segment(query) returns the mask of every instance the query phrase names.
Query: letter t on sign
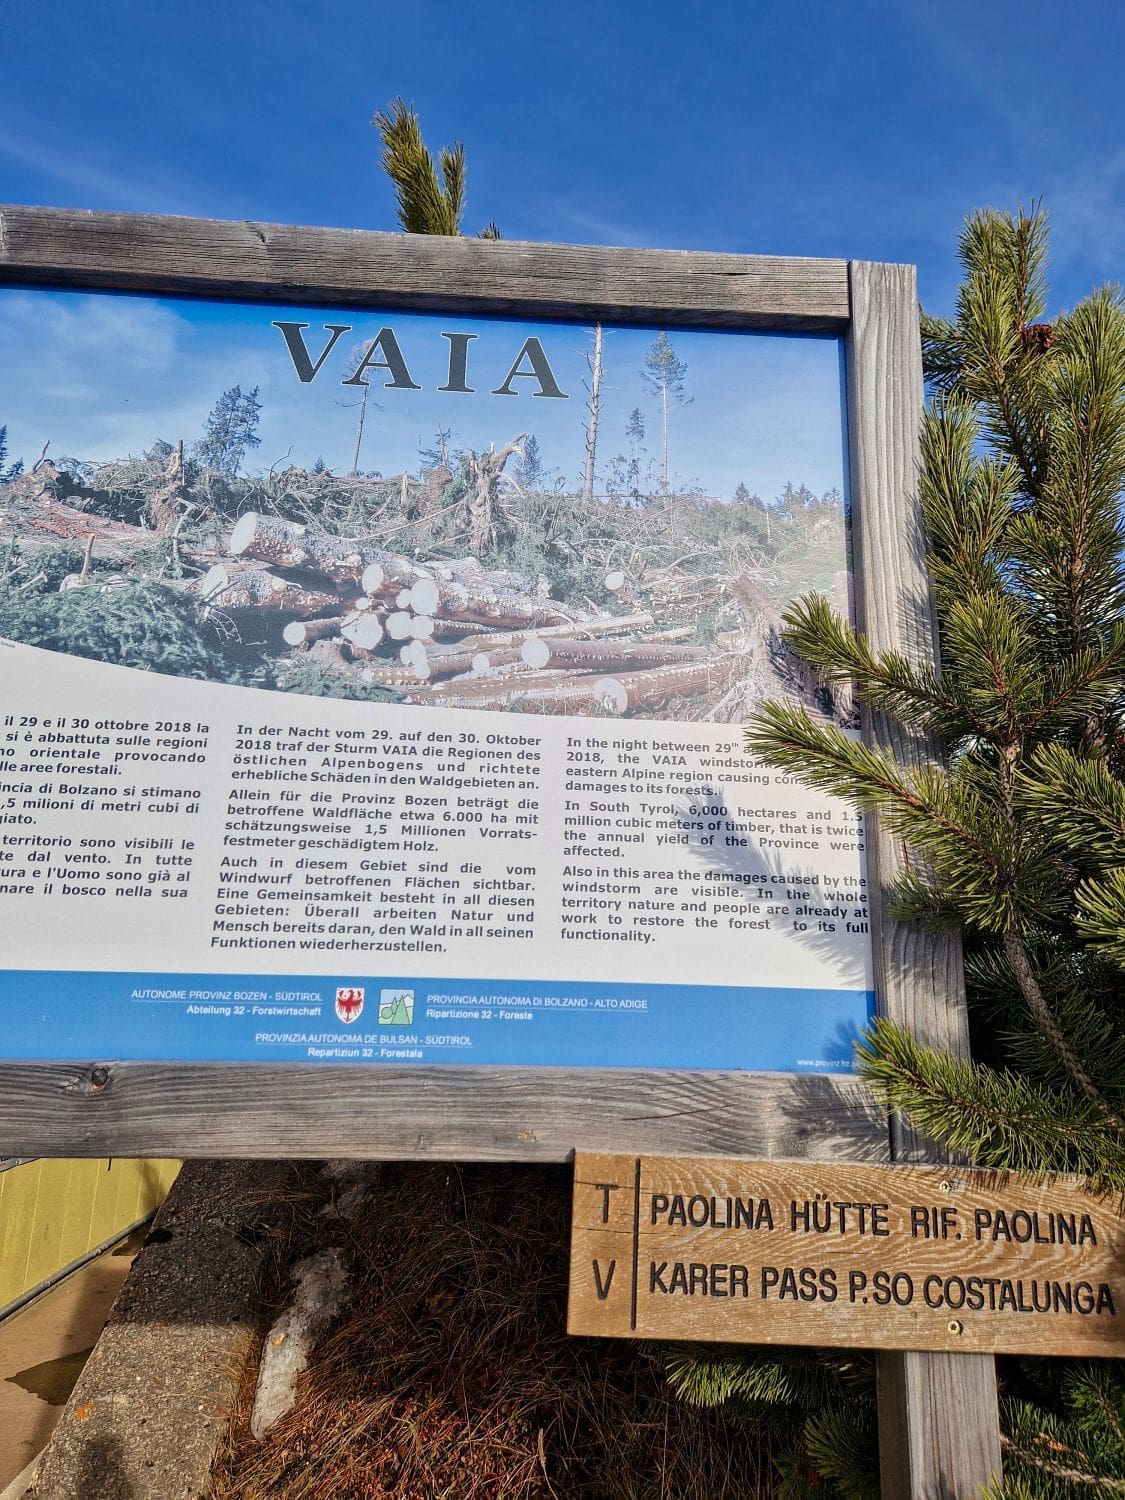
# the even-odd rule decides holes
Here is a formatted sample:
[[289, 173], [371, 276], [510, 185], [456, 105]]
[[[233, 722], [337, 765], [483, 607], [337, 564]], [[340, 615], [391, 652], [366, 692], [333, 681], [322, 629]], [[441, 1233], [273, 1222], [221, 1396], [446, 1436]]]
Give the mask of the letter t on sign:
[[619, 1190], [620, 1185], [615, 1183], [596, 1183], [594, 1185], [597, 1190], [601, 1191], [603, 1195], [602, 1208], [602, 1224], [608, 1223], [609, 1217], [609, 1196], [610, 1192]]

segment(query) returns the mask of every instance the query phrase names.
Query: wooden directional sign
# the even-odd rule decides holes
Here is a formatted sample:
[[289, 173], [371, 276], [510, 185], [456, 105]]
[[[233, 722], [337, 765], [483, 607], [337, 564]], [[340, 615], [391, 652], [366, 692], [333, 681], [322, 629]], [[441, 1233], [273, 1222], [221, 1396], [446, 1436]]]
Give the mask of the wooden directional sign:
[[639, 1157], [581, 1153], [576, 1156], [569, 1318], [571, 1334], [755, 1343], [1112, 1357], [1125, 1356], [1125, 1224], [1118, 1199], [1093, 1197], [1074, 1182], [1056, 1178], [1043, 1182], [954, 1167], [830, 1165], [800, 1162]]

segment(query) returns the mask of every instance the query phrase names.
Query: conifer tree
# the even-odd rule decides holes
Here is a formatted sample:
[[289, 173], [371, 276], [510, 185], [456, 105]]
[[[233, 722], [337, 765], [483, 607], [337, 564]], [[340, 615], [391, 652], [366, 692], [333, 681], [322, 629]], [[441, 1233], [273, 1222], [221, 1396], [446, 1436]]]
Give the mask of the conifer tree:
[[[1119, 293], [1104, 288], [1053, 321], [1046, 321], [1046, 221], [1040, 211], [1011, 216], [988, 211], [969, 219], [960, 244], [964, 278], [953, 320], [923, 317], [923, 354], [931, 401], [924, 421], [920, 489], [940, 636], [941, 675], [874, 649], [818, 595], [805, 596], [786, 611], [787, 641], [829, 682], [852, 681], [863, 708], [889, 716], [945, 754], [913, 772], [790, 702], [764, 704], [748, 730], [749, 747], [771, 765], [879, 815], [911, 850], [909, 873], [895, 894], [898, 918], [959, 931], [964, 942], [974, 1061], [956, 1060], [926, 1047], [888, 1020], [878, 1020], [859, 1049], [860, 1071], [888, 1108], [905, 1113], [920, 1131], [981, 1165], [1027, 1171], [1076, 1171], [1097, 1185], [1125, 1189], [1125, 1041], [1121, 1034], [1125, 931], [1125, 313]], [[1125, 1380], [1110, 1362], [1001, 1361], [1005, 1481], [991, 1494], [1011, 1500], [1125, 1492]], [[798, 1388], [789, 1402], [806, 1413], [795, 1446], [829, 1494], [873, 1495], [871, 1394], [812, 1399]], [[710, 1356], [674, 1370], [679, 1385], [699, 1401], [730, 1396], [732, 1368]], [[751, 1390], [779, 1357], [747, 1351], [736, 1360], [738, 1389]]]
[[9, 482], [20, 475], [23, 471], [23, 460], [17, 460], [11, 464], [6, 466], [5, 462], [7, 457], [8, 446], [6, 425], [1, 425], [0, 430], [0, 484]]
[[945, 745], [945, 761], [912, 773], [790, 703], [766, 704], [750, 730], [750, 745], [772, 764], [879, 814], [913, 851], [911, 872], [896, 894], [899, 917], [959, 929], [965, 942], [978, 1063], [962, 1063], [925, 1049], [890, 1022], [878, 1022], [860, 1053], [863, 1072], [889, 1107], [904, 1111], [923, 1132], [987, 1166], [1076, 1172], [1125, 1188], [1125, 1044], [1119, 1036], [1125, 952], [1125, 479], [1125, 310], [1117, 293], [1103, 289], [1052, 323], [1045, 322], [1046, 227], [1043, 215], [986, 213], [970, 219], [960, 246], [966, 273], [954, 320], [924, 319], [924, 358], [933, 399], [923, 425], [921, 491], [944, 668], [940, 677], [889, 653], [879, 655], [815, 594], [799, 600], [787, 613], [787, 640], [827, 681], [853, 680], [860, 702]]
[[258, 397], [258, 387], [244, 394], [238, 384], [223, 392], [208, 416], [203, 437], [195, 447], [196, 455], [203, 464], [229, 477], [237, 476], [247, 450], [261, 445], [257, 430], [261, 407]]
[[677, 356], [665, 331], [660, 331], [647, 353], [641, 373], [641, 377], [646, 386], [659, 400], [661, 410], [662, 440], [661, 491], [667, 493], [669, 485], [669, 418], [671, 405], [687, 405], [693, 399], [685, 396], [684, 383], [687, 372], [687, 364]]

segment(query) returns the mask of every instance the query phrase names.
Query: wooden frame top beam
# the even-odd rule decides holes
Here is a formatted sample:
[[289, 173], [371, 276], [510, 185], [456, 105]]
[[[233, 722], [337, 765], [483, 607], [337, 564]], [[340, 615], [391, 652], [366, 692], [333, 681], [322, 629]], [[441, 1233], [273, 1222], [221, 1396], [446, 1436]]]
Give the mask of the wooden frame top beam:
[[51, 208], [0, 205], [0, 282], [292, 300], [322, 304], [343, 303], [559, 318], [686, 324], [799, 332], [842, 333], [850, 320], [846, 261], [500, 241]]

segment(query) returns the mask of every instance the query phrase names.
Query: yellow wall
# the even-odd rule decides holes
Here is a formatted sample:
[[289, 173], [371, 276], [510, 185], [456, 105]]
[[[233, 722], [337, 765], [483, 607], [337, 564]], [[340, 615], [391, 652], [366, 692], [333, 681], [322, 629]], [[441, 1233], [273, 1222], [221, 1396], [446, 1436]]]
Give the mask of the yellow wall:
[[0, 1172], [0, 1313], [25, 1294], [84, 1257], [90, 1251], [116, 1238], [153, 1212], [166, 1195], [181, 1164], [168, 1160], [40, 1159]]

